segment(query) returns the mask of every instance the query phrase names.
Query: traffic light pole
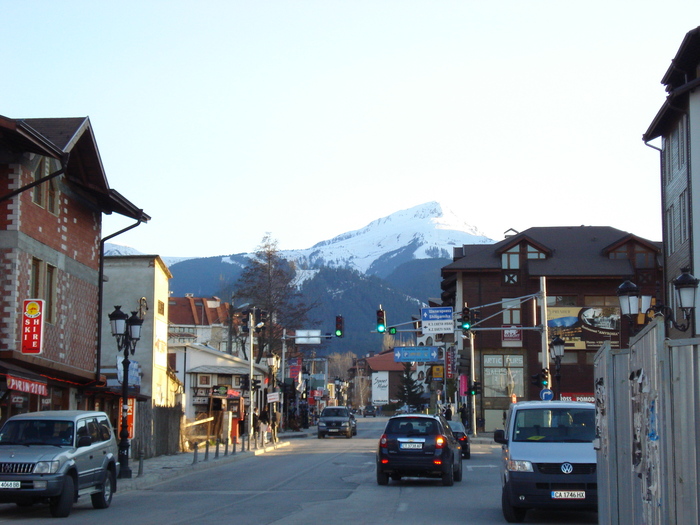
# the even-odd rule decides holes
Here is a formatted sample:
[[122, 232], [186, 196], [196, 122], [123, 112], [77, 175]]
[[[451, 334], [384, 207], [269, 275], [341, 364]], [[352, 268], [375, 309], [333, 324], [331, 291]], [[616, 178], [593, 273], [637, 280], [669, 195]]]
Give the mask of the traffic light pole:
[[[474, 338], [474, 334], [470, 331], [468, 334], [469, 338], [470, 352], [470, 358], [471, 362], [470, 367], [470, 373], [472, 384], [475, 380], [475, 357]], [[471, 404], [472, 408], [471, 413], [472, 419], [471, 423], [473, 435], [475, 437], [477, 436], [476, 415], [476, 394], [472, 394]]]
[[248, 417], [249, 439], [249, 448], [250, 446], [250, 439], [254, 434], [253, 422], [254, 400], [253, 378], [254, 376], [254, 334], [253, 325], [254, 319], [252, 310], [248, 312], [249, 320], [250, 333], [249, 368], [249, 404]]

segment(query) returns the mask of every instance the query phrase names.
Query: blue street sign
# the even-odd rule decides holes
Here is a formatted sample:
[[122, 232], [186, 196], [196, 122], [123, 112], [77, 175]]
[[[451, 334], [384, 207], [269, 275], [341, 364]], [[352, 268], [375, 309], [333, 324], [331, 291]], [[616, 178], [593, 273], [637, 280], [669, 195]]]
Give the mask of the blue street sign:
[[394, 347], [394, 362], [432, 362], [438, 360], [438, 347], [419, 346], [421, 347]]
[[553, 400], [554, 394], [552, 390], [550, 389], [542, 389], [540, 393], [540, 396], [541, 400], [545, 401], [549, 401]]
[[453, 307], [435, 307], [431, 308], [421, 308], [421, 319], [424, 321], [433, 321], [452, 320], [453, 314]]

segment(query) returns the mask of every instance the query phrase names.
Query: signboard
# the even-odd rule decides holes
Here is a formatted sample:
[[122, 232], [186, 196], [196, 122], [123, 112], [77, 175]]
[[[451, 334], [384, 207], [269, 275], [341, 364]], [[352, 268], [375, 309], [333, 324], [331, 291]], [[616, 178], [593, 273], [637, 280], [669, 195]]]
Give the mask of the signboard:
[[438, 360], [438, 347], [424, 346], [414, 347], [394, 347], [394, 362], [430, 362]]
[[44, 300], [38, 299], [28, 299], [23, 302], [22, 326], [21, 343], [21, 352], [24, 354], [41, 354], [43, 349]]
[[518, 326], [503, 326], [502, 335], [502, 342], [522, 342], [522, 333], [521, 326], [517, 325]]
[[446, 379], [453, 379], [455, 376], [456, 363], [455, 362], [455, 351], [454, 347], [450, 347], [446, 352], [445, 356], [446, 374]]
[[297, 345], [302, 344], [310, 344], [321, 345], [321, 330], [296, 330], [294, 340]]
[[592, 393], [561, 393], [560, 397], [562, 401], [575, 401], [590, 402], [595, 403], [595, 395]]
[[453, 316], [453, 307], [435, 307], [433, 308], [425, 308], [421, 309], [421, 331], [425, 334], [445, 334], [454, 333], [455, 327]]
[[547, 313], [550, 335], [557, 335], [566, 341], [566, 351], [573, 350], [597, 350], [603, 342], [608, 341], [613, 349], [619, 348], [620, 312], [619, 306], [581, 307], [558, 307], [548, 307]]
[[433, 365], [432, 368], [432, 374], [433, 380], [439, 381], [443, 381], [444, 379], [444, 366], [442, 365]]
[[279, 402], [280, 400], [280, 394], [276, 392], [274, 393], [268, 393], [267, 396], [267, 401], [268, 403], [272, 403]]
[[387, 371], [380, 371], [372, 374], [372, 404], [377, 405], [384, 405], [389, 403], [389, 379]]
[[[127, 424], [129, 434], [128, 438], [133, 440], [134, 436], [134, 416], [135, 402], [135, 398], [131, 397], [128, 399]], [[122, 419], [123, 418], [119, 417], [118, 422], [118, 435], [122, 434], [121, 433], [121, 429]]]
[[540, 392], [540, 396], [541, 400], [546, 401], [550, 401], [553, 399], [554, 395], [552, 390], [548, 389], [542, 389]]
[[230, 387], [227, 385], [220, 385], [212, 387], [210, 395], [213, 397], [220, 397], [222, 398], [227, 397], [228, 391]]

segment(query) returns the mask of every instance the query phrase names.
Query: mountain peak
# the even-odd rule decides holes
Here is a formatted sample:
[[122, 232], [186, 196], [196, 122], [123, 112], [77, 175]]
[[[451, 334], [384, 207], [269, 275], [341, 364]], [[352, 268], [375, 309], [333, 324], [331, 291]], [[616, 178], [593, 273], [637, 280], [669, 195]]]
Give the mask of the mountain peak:
[[466, 244], [489, 244], [494, 242], [454, 213], [433, 201], [393, 213], [385, 217], [373, 221], [363, 228], [345, 233], [328, 240], [320, 242], [306, 250], [294, 250], [284, 252], [285, 257], [296, 261], [303, 268], [317, 268], [323, 266], [351, 268], [361, 272], [383, 276], [388, 274], [401, 264], [410, 260], [441, 257], [452, 258], [451, 247]]

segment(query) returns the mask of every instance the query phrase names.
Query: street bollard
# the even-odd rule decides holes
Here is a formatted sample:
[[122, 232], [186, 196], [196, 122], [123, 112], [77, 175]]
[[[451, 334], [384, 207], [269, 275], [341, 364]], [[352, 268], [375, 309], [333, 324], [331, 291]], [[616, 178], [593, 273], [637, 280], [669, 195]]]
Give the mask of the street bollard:
[[218, 437], [216, 440], [215, 454], [214, 459], [218, 459], [219, 458], [219, 454], [220, 440]]
[[198, 461], [198, 442], [194, 441], [196, 442], [193, 442], [194, 450], [193, 459], [193, 463], [191, 464], [196, 464]]
[[144, 459], [145, 455], [142, 449], [139, 452], [139, 464], [137, 477], [142, 477], [144, 473]]
[[205, 443], [205, 454], [203, 462], [204, 461], [208, 461], [209, 457], [209, 449], [210, 443], [208, 439], [207, 439]]
[[237, 442], [237, 438], [234, 438], [232, 442], [232, 455], [235, 455], [236, 453]]
[[224, 457], [227, 457], [228, 455], [228, 450], [229, 442], [228, 438], [224, 438], [224, 445], [225, 443], [224, 452]]

